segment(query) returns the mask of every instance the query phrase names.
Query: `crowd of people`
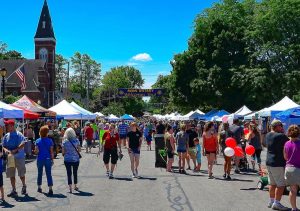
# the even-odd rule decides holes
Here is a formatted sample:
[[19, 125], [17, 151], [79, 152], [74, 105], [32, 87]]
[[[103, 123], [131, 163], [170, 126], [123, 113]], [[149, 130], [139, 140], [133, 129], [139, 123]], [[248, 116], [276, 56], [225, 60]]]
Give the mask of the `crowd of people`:
[[[32, 150], [36, 156], [37, 166], [37, 191], [42, 193], [42, 182], [43, 170], [45, 169], [49, 189], [48, 196], [53, 195], [53, 188], [52, 168], [55, 156], [61, 148], [70, 192], [79, 190], [78, 183], [78, 171], [81, 155], [81, 149], [85, 148], [85, 153], [90, 153], [92, 148], [99, 144], [99, 150], [98, 154], [102, 154], [103, 161], [106, 169], [106, 177], [114, 179], [114, 172], [118, 159], [122, 159], [123, 155], [122, 149], [127, 151], [131, 164], [132, 178], [139, 178], [139, 165], [142, 142], [147, 143], [147, 150], [151, 151], [152, 140], [163, 140], [163, 145], [167, 155], [166, 166], [166, 172], [174, 172], [174, 157], [178, 155], [178, 173], [185, 174], [187, 169], [196, 173], [201, 171], [202, 156], [207, 158], [208, 179], [214, 179], [213, 167], [217, 160], [217, 154], [222, 155], [224, 159], [224, 179], [231, 180], [231, 170], [234, 163], [234, 172], [238, 174], [242, 168], [247, 168], [249, 159], [253, 170], [258, 166], [258, 175], [262, 174], [261, 155], [264, 145], [267, 149], [266, 166], [268, 172], [270, 201], [268, 207], [278, 210], [289, 210], [280, 203], [285, 186], [290, 186], [289, 199], [293, 210], [297, 210], [296, 199], [298, 188], [300, 184], [300, 143], [299, 139], [300, 131], [299, 127], [295, 125], [290, 126], [286, 134], [284, 134], [282, 122], [275, 120], [271, 123], [271, 131], [262, 139], [256, 121], [244, 122], [234, 119], [233, 124], [210, 122], [165, 122], [153, 120], [143, 120], [136, 122], [127, 123], [123, 121], [117, 123], [99, 122], [86, 122], [83, 128], [77, 121], [69, 122], [57, 129], [54, 123], [48, 121], [34, 126], [28, 126], [23, 133], [16, 130], [14, 119], [5, 121], [5, 129], [0, 152], [0, 187], [1, 199], [4, 200], [3, 179], [2, 169], [6, 169], [6, 177], [10, 179], [12, 190], [7, 196], [12, 197], [17, 196], [16, 183], [16, 170], [22, 183], [21, 194], [27, 194], [25, 175], [26, 175], [25, 154], [29, 157]], [[224, 152], [226, 148], [226, 140], [230, 137], [234, 138], [238, 146], [245, 150], [247, 145], [252, 145], [255, 151], [251, 158], [234, 156], [227, 156]], [[248, 134], [243, 133], [245, 128], [249, 130]]]

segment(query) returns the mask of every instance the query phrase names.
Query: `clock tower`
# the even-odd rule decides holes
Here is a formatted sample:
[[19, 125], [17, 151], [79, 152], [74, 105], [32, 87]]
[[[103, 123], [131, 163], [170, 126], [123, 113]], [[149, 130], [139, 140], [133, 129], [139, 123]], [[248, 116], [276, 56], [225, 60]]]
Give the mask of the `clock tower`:
[[49, 106], [53, 106], [55, 99], [55, 53], [56, 41], [53, 28], [50, 14], [47, 2], [47, 0], [45, 0], [40, 17], [36, 33], [34, 37], [35, 47], [35, 59], [37, 59], [45, 61], [45, 68], [47, 74], [39, 74], [39, 81], [45, 87], [44, 94]]

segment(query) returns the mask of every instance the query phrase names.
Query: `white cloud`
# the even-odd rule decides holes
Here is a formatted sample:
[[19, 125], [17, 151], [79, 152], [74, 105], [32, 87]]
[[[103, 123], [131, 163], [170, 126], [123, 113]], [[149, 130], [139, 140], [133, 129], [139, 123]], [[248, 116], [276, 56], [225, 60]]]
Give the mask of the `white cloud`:
[[138, 61], [146, 62], [148, 61], [152, 61], [152, 60], [151, 56], [147, 53], [141, 53], [139, 54], [138, 54], [132, 57], [131, 60]]

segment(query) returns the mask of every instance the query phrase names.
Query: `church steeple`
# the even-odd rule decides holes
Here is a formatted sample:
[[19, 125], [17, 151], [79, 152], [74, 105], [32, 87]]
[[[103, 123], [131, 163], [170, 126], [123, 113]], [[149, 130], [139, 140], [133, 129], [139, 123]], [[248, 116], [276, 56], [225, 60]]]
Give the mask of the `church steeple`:
[[53, 30], [51, 18], [47, 2], [47, 0], [45, 0], [44, 3], [40, 17], [36, 33], [34, 38], [51, 38], [55, 40], [54, 30]]

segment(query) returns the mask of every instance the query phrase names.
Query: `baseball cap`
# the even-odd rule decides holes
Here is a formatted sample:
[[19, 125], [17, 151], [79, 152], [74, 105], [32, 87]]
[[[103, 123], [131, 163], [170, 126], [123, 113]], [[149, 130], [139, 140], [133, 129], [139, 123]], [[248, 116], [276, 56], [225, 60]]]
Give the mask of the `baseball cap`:
[[274, 119], [271, 123], [271, 125], [272, 127], [281, 126], [283, 125], [281, 121], [276, 119]]
[[4, 121], [5, 125], [15, 125], [15, 121], [12, 119]]

